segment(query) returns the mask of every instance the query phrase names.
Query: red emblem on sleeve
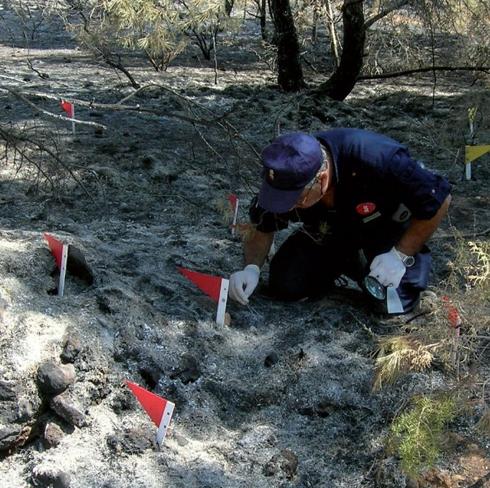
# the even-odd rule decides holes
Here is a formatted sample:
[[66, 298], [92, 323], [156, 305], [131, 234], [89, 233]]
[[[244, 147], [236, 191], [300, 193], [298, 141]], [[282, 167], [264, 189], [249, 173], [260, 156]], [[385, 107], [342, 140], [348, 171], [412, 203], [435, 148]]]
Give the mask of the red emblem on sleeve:
[[371, 202], [363, 202], [365, 203], [361, 203], [356, 206], [356, 211], [359, 215], [363, 216], [367, 216], [371, 214], [375, 211], [376, 207], [375, 203]]

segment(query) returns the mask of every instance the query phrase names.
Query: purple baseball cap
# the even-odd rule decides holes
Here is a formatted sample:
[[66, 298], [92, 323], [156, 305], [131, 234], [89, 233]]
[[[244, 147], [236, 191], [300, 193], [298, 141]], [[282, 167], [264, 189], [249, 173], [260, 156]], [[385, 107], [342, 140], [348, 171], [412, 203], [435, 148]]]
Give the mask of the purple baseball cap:
[[277, 138], [262, 151], [263, 177], [264, 178], [258, 198], [258, 204], [266, 210], [275, 213], [284, 213], [290, 210], [296, 203], [306, 185], [315, 177], [322, 165], [323, 157], [319, 141], [315, 137], [299, 132], [285, 134]]

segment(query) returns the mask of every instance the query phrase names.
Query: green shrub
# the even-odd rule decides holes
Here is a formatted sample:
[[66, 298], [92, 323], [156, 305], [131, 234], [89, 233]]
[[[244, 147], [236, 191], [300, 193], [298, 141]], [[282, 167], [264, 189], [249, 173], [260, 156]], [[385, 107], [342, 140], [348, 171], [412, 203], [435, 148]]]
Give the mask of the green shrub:
[[418, 477], [422, 471], [433, 466], [439, 457], [446, 425], [453, 420], [456, 414], [456, 407], [455, 402], [452, 398], [434, 399], [422, 396], [416, 399], [411, 410], [400, 415], [392, 424], [390, 442], [400, 457], [403, 471], [409, 476]]

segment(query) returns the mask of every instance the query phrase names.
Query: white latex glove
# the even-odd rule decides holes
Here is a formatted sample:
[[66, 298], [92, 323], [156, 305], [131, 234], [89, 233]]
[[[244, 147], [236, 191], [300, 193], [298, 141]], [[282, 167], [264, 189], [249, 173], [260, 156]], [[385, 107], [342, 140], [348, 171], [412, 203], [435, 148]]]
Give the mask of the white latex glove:
[[258, 285], [260, 274], [260, 269], [257, 265], [252, 264], [248, 265], [241, 271], [236, 272], [231, 275], [229, 281], [229, 296], [243, 305], [247, 305], [249, 301], [248, 299]]
[[406, 271], [406, 267], [398, 254], [393, 247], [390, 251], [379, 255], [374, 258], [370, 266], [370, 271], [369, 275], [375, 278], [385, 287], [391, 286], [396, 289], [400, 284], [402, 278]]

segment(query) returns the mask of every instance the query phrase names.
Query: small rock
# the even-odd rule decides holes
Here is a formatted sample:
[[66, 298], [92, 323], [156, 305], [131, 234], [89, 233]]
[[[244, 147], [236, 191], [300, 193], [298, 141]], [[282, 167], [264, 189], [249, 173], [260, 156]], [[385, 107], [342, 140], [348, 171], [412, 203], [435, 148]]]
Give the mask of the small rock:
[[107, 437], [107, 444], [114, 452], [123, 452], [127, 454], [141, 454], [146, 450], [153, 446], [152, 437], [151, 433], [138, 428], [133, 428], [117, 432]]
[[73, 336], [71, 336], [66, 338], [63, 348], [63, 350], [60, 356], [61, 360], [66, 363], [73, 363], [80, 352], [82, 348], [80, 338]]
[[224, 317], [224, 325], [228, 327], [231, 325], [231, 315], [227, 312], [225, 312]]
[[298, 466], [298, 459], [295, 453], [288, 449], [285, 449], [281, 451], [282, 458], [281, 467], [288, 479], [292, 479], [296, 474]]
[[53, 361], [49, 361], [40, 366], [37, 377], [39, 387], [42, 393], [46, 394], [49, 396], [60, 394], [70, 385], [75, 382], [75, 369], [72, 364], [62, 365], [58, 364]]
[[271, 352], [271, 353], [267, 355], [264, 361], [264, 366], [269, 368], [270, 367], [277, 363], [279, 361], [279, 357], [277, 353], [275, 352]]
[[37, 415], [41, 407], [41, 398], [39, 397], [38, 390], [34, 381], [19, 382], [5, 381], [0, 381], [0, 425], [3, 426], [15, 423], [23, 424], [28, 422]]
[[32, 475], [32, 479], [34, 487], [45, 488], [70, 488], [70, 478], [68, 474], [59, 470], [55, 468], [39, 467], [39, 466], [33, 469]]
[[172, 436], [179, 446], [183, 447], [189, 444], [189, 443], [188, 439], [174, 431]]
[[298, 466], [298, 459], [296, 455], [291, 450], [287, 449], [283, 449], [280, 453], [273, 456], [270, 460], [264, 467], [263, 472], [265, 476], [273, 476], [281, 470], [285, 475], [288, 479], [292, 479], [296, 474]]
[[15, 383], [10, 381], [0, 380], [0, 401], [15, 401], [17, 397]]
[[46, 448], [56, 447], [61, 441], [64, 436], [63, 430], [56, 424], [50, 422], [46, 424], [46, 426], [44, 430], [43, 437], [44, 444]]
[[274, 455], [264, 467], [263, 470], [263, 474], [268, 477], [273, 476], [279, 471], [278, 459], [277, 455]]
[[0, 428], [0, 451], [9, 450], [17, 445], [17, 439], [21, 433], [22, 429], [22, 425], [17, 425], [8, 425], [4, 427]]
[[86, 424], [85, 416], [81, 409], [77, 407], [69, 396], [65, 393], [57, 396], [51, 399], [50, 405], [53, 411], [63, 419], [71, 425], [81, 428]]
[[27, 422], [35, 417], [40, 409], [41, 405], [41, 401], [37, 394], [25, 398], [21, 398], [17, 400], [17, 422]]

